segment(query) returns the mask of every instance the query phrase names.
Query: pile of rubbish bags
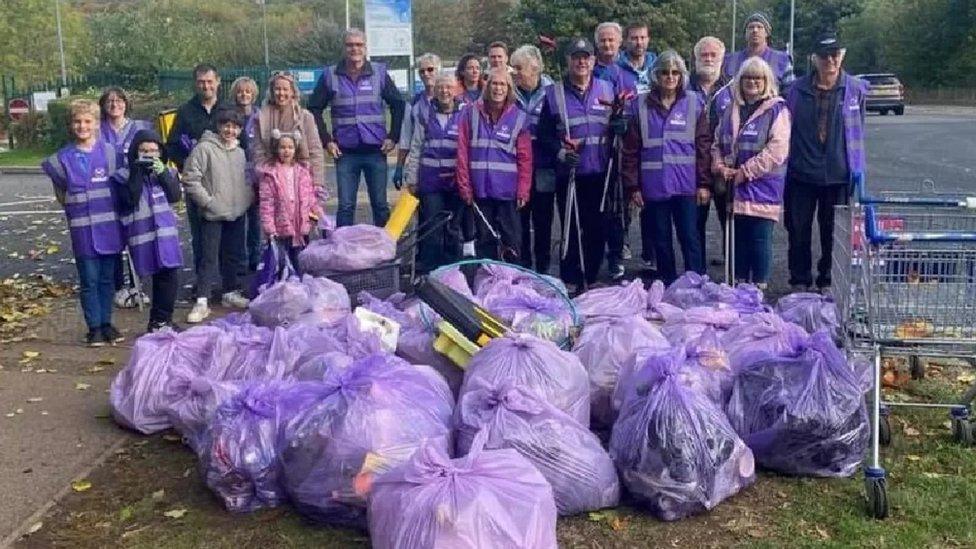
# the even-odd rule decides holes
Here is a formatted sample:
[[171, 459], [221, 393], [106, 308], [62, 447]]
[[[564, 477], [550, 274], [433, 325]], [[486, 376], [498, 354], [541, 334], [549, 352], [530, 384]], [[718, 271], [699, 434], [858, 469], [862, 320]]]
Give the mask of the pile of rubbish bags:
[[[139, 337], [126, 367], [115, 377], [110, 392], [111, 413], [119, 424], [147, 435], [174, 428], [197, 457], [202, 480], [231, 512], [246, 512], [289, 504], [314, 523], [368, 529], [375, 547], [556, 547], [555, 519], [632, 502], [667, 522], [707, 511], [755, 482], [757, 468], [793, 475], [829, 477], [853, 475], [867, 446], [869, 428], [863, 398], [864, 382], [832, 340], [838, 327], [827, 300], [788, 295], [774, 308], [767, 306], [759, 289], [744, 284], [734, 288], [688, 273], [666, 289], [659, 281], [646, 288], [640, 280], [590, 291], [570, 301], [559, 281], [494, 263], [466, 273], [454, 266], [431, 275], [504, 319], [514, 330], [483, 345], [463, 370], [433, 349], [440, 317], [426, 303], [400, 293], [383, 300], [363, 292], [352, 300], [341, 284], [311, 274], [266, 285], [245, 314], [237, 313], [179, 333], [167, 330]], [[359, 314], [353, 304], [396, 325], [395, 345]]]

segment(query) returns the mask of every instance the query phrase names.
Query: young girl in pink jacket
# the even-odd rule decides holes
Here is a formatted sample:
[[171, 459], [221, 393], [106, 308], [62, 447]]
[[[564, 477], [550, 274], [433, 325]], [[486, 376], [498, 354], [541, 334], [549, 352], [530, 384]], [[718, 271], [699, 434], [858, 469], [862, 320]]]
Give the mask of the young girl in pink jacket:
[[298, 264], [297, 255], [307, 245], [310, 232], [323, 213], [317, 199], [311, 171], [307, 163], [296, 161], [295, 157], [298, 141], [303, 137], [297, 132], [277, 135], [271, 142], [275, 160], [259, 167], [260, 181], [259, 193], [260, 201], [260, 217], [263, 230], [270, 242], [277, 242], [281, 249], [286, 250], [293, 266], [297, 269]]

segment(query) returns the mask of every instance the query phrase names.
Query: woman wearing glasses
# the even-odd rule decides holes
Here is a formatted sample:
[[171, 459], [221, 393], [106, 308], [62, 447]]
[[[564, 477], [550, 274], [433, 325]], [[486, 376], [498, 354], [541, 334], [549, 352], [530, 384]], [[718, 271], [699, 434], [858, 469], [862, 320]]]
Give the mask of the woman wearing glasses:
[[771, 267], [772, 241], [772, 229], [781, 214], [791, 131], [791, 117], [785, 102], [778, 94], [778, 84], [771, 67], [759, 57], [752, 57], [744, 62], [732, 84], [733, 104], [725, 112], [716, 130], [712, 158], [712, 171], [734, 188], [733, 216], [734, 228], [734, 276], [737, 281], [754, 283], [761, 288], [766, 288]]
[[644, 246], [654, 245], [658, 269], [657, 275], [667, 284], [673, 282], [679, 273], [671, 237], [676, 231], [686, 271], [704, 272], [700, 238], [697, 231], [697, 204], [707, 203], [710, 197], [709, 153], [711, 144], [708, 119], [703, 97], [687, 88], [688, 72], [684, 60], [673, 50], [662, 52], [653, 65], [649, 92], [641, 95], [628, 105], [630, 123], [624, 137], [622, 160], [622, 177], [633, 203], [641, 208], [642, 233], [651, 236], [651, 242], [643, 242]]

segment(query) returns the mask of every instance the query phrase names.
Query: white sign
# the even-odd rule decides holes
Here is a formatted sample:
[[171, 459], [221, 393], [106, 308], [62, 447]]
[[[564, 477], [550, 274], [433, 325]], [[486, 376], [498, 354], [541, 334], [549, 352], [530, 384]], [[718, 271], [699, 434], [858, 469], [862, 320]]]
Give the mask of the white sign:
[[365, 31], [367, 35], [367, 51], [370, 56], [412, 56], [412, 11], [411, 0], [365, 0], [364, 4], [365, 12]]
[[57, 96], [55, 91], [45, 91], [41, 92], [34, 92], [32, 95], [32, 102], [36, 111], [41, 112], [47, 112], [47, 107], [49, 102], [55, 100]]

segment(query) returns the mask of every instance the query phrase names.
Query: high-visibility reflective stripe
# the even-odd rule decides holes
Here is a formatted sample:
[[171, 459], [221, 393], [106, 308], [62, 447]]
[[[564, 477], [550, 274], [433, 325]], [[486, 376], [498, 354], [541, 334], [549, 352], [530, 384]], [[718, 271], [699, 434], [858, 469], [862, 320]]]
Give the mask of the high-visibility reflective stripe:
[[431, 139], [426, 142], [427, 146], [432, 148], [451, 149], [457, 149], [457, 144], [456, 140], [448, 139]]
[[150, 242], [161, 238], [178, 236], [178, 229], [175, 227], [163, 227], [154, 231], [141, 234], [128, 240], [129, 246], [136, 246]]
[[489, 161], [473, 161], [469, 163], [472, 170], [488, 170], [513, 173], [517, 173], [517, 166], [514, 164]]
[[148, 219], [157, 214], [160, 214], [172, 211], [168, 204], [154, 204], [150, 210], [144, 199], [140, 204], [139, 208], [132, 214], [120, 218], [120, 220], [127, 224]]
[[107, 198], [111, 197], [111, 190], [108, 188], [101, 188], [75, 193], [70, 193], [67, 195], [65, 200], [66, 204], [72, 204], [85, 203], [92, 199], [103, 198]]
[[103, 213], [90, 216], [84, 216], [76, 218], [72, 218], [69, 223], [69, 227], [83, 227], [95, 224], [116, 221], [118, 216], [113, 212], [109, 212], [107, 213]]
[[332, 107], [343, 106], [353, 106], [357, 103], [355, 97], [335, 97], [332, 102]]
[[501, 144], [495, 139], [487, 139], [479, 137], [480, 129], [480, 110], [475, 106], [471, 106], [471, 125], [470, 148], [499, 148], [510, 154], [515, 151], [517, 144], [517, 139], [525, 121], [525, 115], [524, 111], [519, 110], [515, 125], [511, 133], [511, 138], [508, 144]]
[[571, 131], [570, 119], [568, 115], [565, 94], [565, 89], [563, 83], [557, 83], [554, 92], [559, 114], [562, 120], [567, 139], [572, 139]]
[[371, 123], [381, 123], [385, 122], [385, 117], [382, 115], [358, 115], [360, 116], [348, 117], [333, 117], [333, 123], [339, 125], [354, 125], [358, 123], [362, 123], [366, 124]]
[[659, 170], [663, 168], [663, 162], [659, 161], [641, 161], [641, 170]]
[[[664, 120], [665, 129], [664, 134], [667, 139], [687, 143], [694, 143], [699, 107], [696, 96], [685, 95], [688, 106], [685, 129], [678, 131], [667, 129], [670, 116]], [[662, 139], [649, 137], [649, 122], [647, 102], [647, 93], [637, 96], [639, 125], [643, 148], [650, 148], [664, 144]]]
[[589, 136], [582, 139], [581, 142], [584, 145], [601, 145], [605, 142], [603, 136]]
[[435, 168], [451, 168], [456, 166], [456, 158], [442, 159], [434, 159], [430, 158], [422, 157], [419, 163], [423, 166]]
[[694, 165], [696, 161], [694, 154], [688, 155], [687, 156], [683, 155], [665, 154], [663, 157], [663, 162], [672, 165]]

